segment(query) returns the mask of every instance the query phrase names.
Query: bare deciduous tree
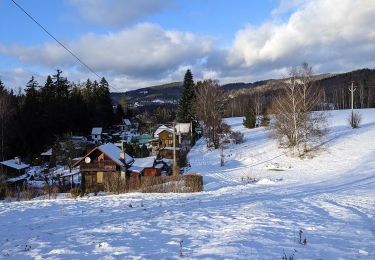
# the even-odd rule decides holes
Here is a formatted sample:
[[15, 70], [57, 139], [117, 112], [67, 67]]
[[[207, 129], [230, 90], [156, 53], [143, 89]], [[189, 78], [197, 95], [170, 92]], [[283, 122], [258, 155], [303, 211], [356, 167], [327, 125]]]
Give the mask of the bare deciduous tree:
[[217, 81], [209, 79], [197, 83], [196, 92], [196, 110], [197, 116], [203, 125], [204, 135], [207, 141], [207, 146], [214, 146], [215, 149], [219, 148], [222, 135], [225, 129], [225, 125], [223, 125], [222, 120], [223, 113], [225, 100], [223, 92], [220, 87]]
[[322, 97], [322, 92], [314, 83], [312, 71], [311, 67], [305, 63], [297, 68], [292, 68], [289, 72], [289, 77], [283, 83], [280, 95], [275, 98], [273, 105], [273, 110], [275, 114], [274, 119], [270, 126], [273, 131], [273, 136], [276, 137], [280, 144], [294, 149], [298, 151], [299, 155], [303, 155], [309, 151], [326, 133], [326, 116], [324, 112], [314, 111], [320, 104]]

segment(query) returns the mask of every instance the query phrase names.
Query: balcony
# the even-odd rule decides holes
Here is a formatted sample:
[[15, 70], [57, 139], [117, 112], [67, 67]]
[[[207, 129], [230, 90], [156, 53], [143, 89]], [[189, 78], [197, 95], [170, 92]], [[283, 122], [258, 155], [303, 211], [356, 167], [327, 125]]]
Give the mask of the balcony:
[[113, 161], [107, 160], [108, 161], [93, 162], [89, 163], [85, 163], [84, 161], [80, 163], [80, 170], [83, 171], [93, 171], [98, 172], [103, 171], [101, 172], [110, 171], [116, 171], [116, 165]]

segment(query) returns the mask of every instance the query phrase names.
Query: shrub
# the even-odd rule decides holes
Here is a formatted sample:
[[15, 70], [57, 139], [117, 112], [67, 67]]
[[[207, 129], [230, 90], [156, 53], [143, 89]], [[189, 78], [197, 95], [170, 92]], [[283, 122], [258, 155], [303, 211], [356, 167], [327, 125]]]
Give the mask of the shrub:
[[23, 199], [26, 200], [30, 200], [38, 196], [39, 194], [38, 189], [31, 187], [27, 186], [24, 188], [23, 195]]
[[185, 187], [191, 192], [201, 192], [203, 189], [203, 178], [201, 175], [195, 174], [191, 174], [184, 176], [185, 182]]
[[350, 114], [349, 118], [348, 116], [348, 121], [349, 125], [353, 128], [358, 128], [360, 125], [362, 118], [361, 114], [359, 112], [355, 111], [354, 110], [353, 114]]
[[70, 195], [72, 198], [76, 198], [82, 195], [82, 190], [78, 187], [74, 187], [76, 188], [72, 188], [70, 191]]

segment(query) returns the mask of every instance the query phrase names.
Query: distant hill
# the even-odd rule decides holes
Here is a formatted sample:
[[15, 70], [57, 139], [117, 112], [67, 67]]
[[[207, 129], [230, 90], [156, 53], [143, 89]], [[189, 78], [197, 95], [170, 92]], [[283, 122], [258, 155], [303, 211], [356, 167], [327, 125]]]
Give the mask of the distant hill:
[[[127, 97], [132, 104], [136, 103], [140, 105], [163, 103], [172, 104], [177, 104], [182, 90], [182, 82], [175, 82], [171, 83], [148, 87], [126, 92]], [[325, 89], [332, 89], [345, 87], [349, 86], [351, 81], [361, 82], [365, 81], [369, 84], [375, 85], [375, 69], [361, 69], [359, 70], [338, 74], [333, 74], [327, 73], [314, 76], [317, 83]], [[239, 95], [252, 89], [267, 92], [278, 86], [277, 82], [282, 79], [269, 79], [267, 80], [258, 81], [251, 83], [231, 83], [222, 85], [222, 88], [227, 92]], [[114, 103], [118, 103], [122, 94], [123, 93], [112, 92], [112, 96]]]

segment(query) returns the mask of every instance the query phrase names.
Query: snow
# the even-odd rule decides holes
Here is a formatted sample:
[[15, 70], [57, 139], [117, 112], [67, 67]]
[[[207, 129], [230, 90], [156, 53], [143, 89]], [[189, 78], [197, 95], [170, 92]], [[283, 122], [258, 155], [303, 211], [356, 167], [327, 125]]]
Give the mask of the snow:
[[179, 133], [186, 134], [190, 133], [191, 129], [191, 124], [189, 123], [177, 123], [175, 126], [175, 128], [178, 134]]
[[0, 162], [0, 164], [2, 164], [8, 167], [13, 168], [17, 170], [21, 170], [29, 167], [29, 164], [26, 164], [22, 162], [17, 163], [15, 159], [11, 159], [9, 160], [5, 160], [7, 161]]
[[131, 126], [131, 123], [129, 119], [123, 119], [123, 123], [128, 126]]
[[[22, 202], [0, 202], [0, 257], [19, 259], [31, 258], [44, 259], [175, 259], [183, 258], [196, 259], [281, 259], [284, 253], [288, 256], [294, 254], [296, 259], [375, 259], [375, 109], [360, 110], [363, 120], [361, 129], [349, 129], [346, 121], [349, 111], [330, 111], [330, 132], [321, 150], [312, 159], [301, 159], [288, 156], [288, 152], [279, 148], [263, 128], [243, 129], [242, 118], [225, 119], [234, 130], [243, 132], [245, 142], [239, 145], [229, 144], [224, 150], [226, 166], [220, 167], [220, 151], [208, 149], [200, 139], [189, 154], [190, 171], [204, 175], [205, 192], [188, 194], [150, 194], [132, 193], [119, 195], [93, 196], [75, 199], [37, 200]], [[299, 243], [299, 230], [307, 241], [306, 246]]]
[[134, 158], [134, 164], [133, 162], [132, 166], [135, 166], [143, 168], [150, 168], [154, 166], [155, 161], [156, 157], [154, 156], [149, 156], [151, 157], [139, 158]]
[[[124, 163], [120, 160], [120, 157], [121, 149], [119, 148], [115, 145], [111, 143], [107, 143], [98, 147], [99, 151], [100, 150], [108, 156], [119, 165], [124, 167]], [[133, 160], [133, 158], [127, 154], [125, 152], [125, 160], [126, 164], [130, 164]]]
[[102, 133], [102, 128], [100, 127], [94, 127], [96, 128], [92, 128], [92, 130], [91, 134], [94, 135], [101, 135]]
[[46, 151], [42, 153], [41, 152], [41, 156], [52, 156], [52, 148], [51, 148]]
[[162, 125], [155, 131], [154, 136], [156, 138], [160, 137], [159, 136], [159, 132], [160, 133], [165, 130], [168, 129], [173, 132], [173, 130], [164, 125]]

